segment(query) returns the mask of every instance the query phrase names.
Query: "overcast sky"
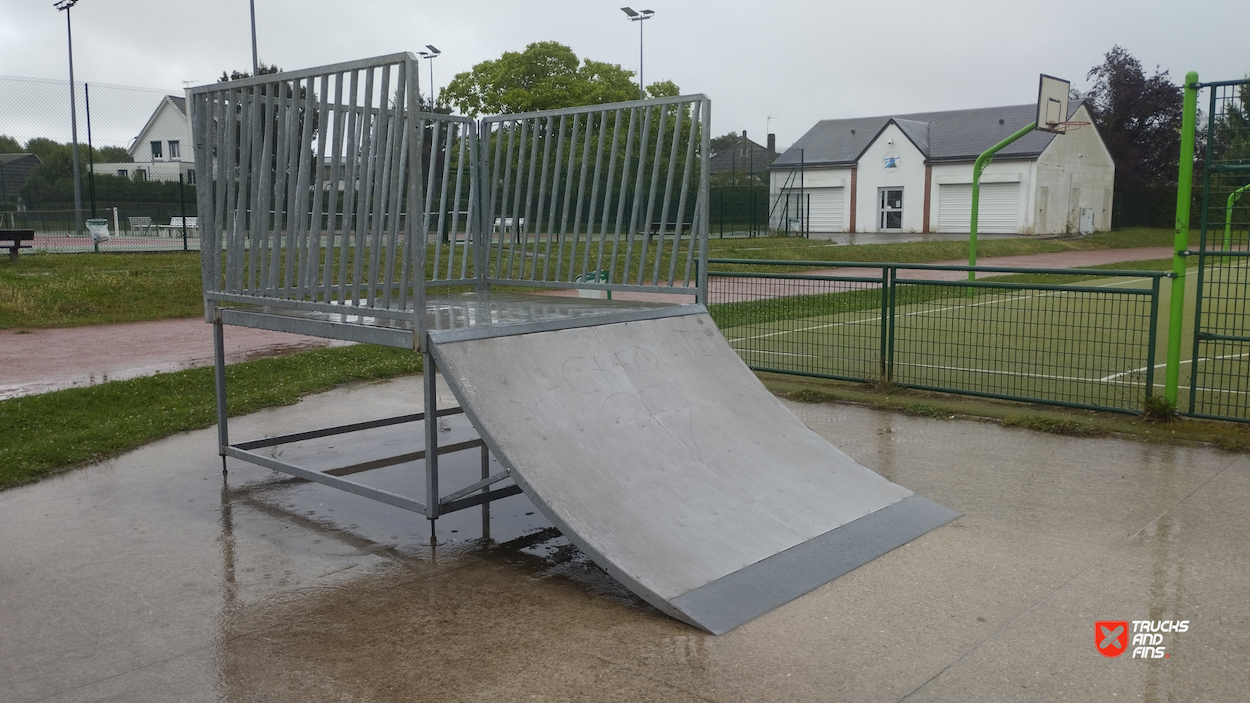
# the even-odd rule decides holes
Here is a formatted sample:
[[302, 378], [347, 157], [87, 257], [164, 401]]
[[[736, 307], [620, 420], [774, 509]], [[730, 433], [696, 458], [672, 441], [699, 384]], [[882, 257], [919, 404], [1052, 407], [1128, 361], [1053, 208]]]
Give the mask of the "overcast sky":
[[[1039, 72], [1069, 78], [1078, 89], [1086, 86], [1085, 75], [1114, 44], [1122, 45], [1152, 73], [1157, 64], [1178, 82], [1189, 69], [1212, 81], [1250, 75], [1250, 50], [1245, 33], [1250, 14], [1245, 0], [1127, 1], [896, 0], [892, 2], [648, 0], [634, 9], [653, 9], [656, 15], [645, 23], [645, 79], [675, 81], [685, 93], [701, 92], [712, 98], [714, 134], [744, 130], [762, 144], [769, 116], [780, 147], [790, 144], [820, 119], [1027, 103], [1035, 100]], [[553, 40], [569, 45], [580, 56], [638, 69], [639, 25], [628, 21], [617, 1], [579, 0], [424, 2], [417, 0], [255, 0], [261, 61], [295, 69], [436, 45], [444, 54], [434, 62], [434, 85], [443, 87], [453, 74], [536, 41]], [[185, 81], [208, 83], [226, 69], [251, 70], [249, 0], [81, 0], [72, 10], [76, 80], [179, 90]], [[65, 15], [49, 0], [0, 0], [0, 76], [67, 79]], [[0, 135], [6, 132], [5, 100], [0, 94]], [[422, 62], [422, 91], [430, 74]]]

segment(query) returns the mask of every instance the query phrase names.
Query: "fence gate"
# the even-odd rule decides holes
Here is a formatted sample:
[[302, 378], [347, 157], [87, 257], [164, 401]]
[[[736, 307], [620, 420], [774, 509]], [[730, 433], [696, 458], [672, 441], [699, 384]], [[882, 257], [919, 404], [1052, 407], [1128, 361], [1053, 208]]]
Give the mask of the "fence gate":
[[1200, 245], [1192, 254], [1198, 257], [1194, 337], [1189, 398], [1189, 415], [1250, 422], [1250, 80], [1203, 83], [1209, 94], [1204, 167], [1202, 177], [1202, 208]]

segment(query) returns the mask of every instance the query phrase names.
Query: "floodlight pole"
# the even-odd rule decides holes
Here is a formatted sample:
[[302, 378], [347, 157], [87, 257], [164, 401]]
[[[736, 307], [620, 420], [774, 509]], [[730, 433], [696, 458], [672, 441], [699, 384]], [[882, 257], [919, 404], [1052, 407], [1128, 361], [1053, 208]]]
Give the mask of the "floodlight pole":
[[[983, 172], [987, 167], [996, 153], [1036, 129], [1038, 123], [1034, 121], [990, 148], [977, 157], [974, 163], [971, 199], [970, 234], [969, 245], [969, 267], [976, 266], [980, 179]], [[969, 269], [968, 276], [969, 281], [975, 281], [975, 271]], [[973, 293], [969, 288], [969, 294]]]
[[654, 10], [647, 10], [635, 11], [628, 7], [621, 7], [622, 11], [628, 16], [630, 21], [639, 22], [640, 36], [639, 82], [640, 96], [640, 100], [645, 99], [644, 76], [643, 77], [644, 66], [643, 21], [650, 19], [654, 14]]
[[55, 7], [66, 12], [67, 26], [67, 37], [71, 99], [71, 135], [72, 139], [73, 185], [75, 205], [75, 233], [81, 236], [83, 224], [81, 174], [77, 135], [76, 100], [74, 85], [73, 60], [72, 55], [72, 28], [70, 10], [78, 0], [60, 0]]
[[250, 4], [251, 35], [252, 47], [252, 55], [253, 75], [254, 77], [259, 75], [256, 22], [255, 11], [255, 0], [249, 0]]

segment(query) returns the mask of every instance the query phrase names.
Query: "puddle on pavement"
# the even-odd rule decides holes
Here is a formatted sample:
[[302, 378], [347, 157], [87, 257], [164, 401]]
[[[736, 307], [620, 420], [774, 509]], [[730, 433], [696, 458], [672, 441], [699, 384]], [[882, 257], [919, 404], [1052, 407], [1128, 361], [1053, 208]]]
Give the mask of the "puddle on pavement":
[[[672, 669], [670, 678], [689, 679], [692, 686], [707, 687], [706, 635], [653, 609], [577, 550], [522, 493], [491, 503], [488, 530], [484, 530], [482, 509], [474, 506], [439, 518], [433, 544], [424, 516], [331, 488], [276, 474], [245, 480], [256, 472], [233, 462], [222, 488], [221, 551], [225, 583], [217, 651], [220, 693], [227, 700], [305, 700], [523, 697], [521, 693], [575, 699], [593, 693], [600, 660], [588, 652], [604, 650], [604, 632], [613, 631], [624, 656], [646, 666]], [[402, 425], [276, 447], [273, 455], [295, 464], [321, 469], [409, 451], [422, 440], [420, 426]], [[356, 481], [424, 500], [424, 465], [420, 460], [354, 475]], [[442, 493], [477, 482], [482, 470], [480, 448], [440, 455]], [[466, 417], [441, 418], [440, 443], [449, 444], [477, 437]], [[638, 681], [635, 699], [653, 698], [658, 677]], [[492, 456], [490, 473], [503, 470]], [[273, 548], [279, 557], [259, 554]]]
[[[212, 355], [198, 358], [151, 364], [139, 364], [132, 367], [108, 371], [90, 370], [67, 374], [61, 374], [56, 377], [13, 384], [0, 384], [0, 400], [100, 384], [112, 381], [124, 380], [212, 365]], [[225, 355], [228, 364], [289, 355], [298, 352], [330, 347], [347, 346], [349, 342], [311, 337], [296, 343], [275, 344], [243, 350]]]

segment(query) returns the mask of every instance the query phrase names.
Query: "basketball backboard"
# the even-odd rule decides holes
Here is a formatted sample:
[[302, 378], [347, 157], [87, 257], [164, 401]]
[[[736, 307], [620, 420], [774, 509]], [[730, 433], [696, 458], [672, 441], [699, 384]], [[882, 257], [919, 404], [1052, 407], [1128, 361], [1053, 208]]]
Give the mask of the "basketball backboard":
[[1066, 133], [1066, 125], [1070, 85], [1069, 81], [1041, 74], [1039, 84], [1039, 92], [1037, 108], [1037, 130], [1061, 134]]

